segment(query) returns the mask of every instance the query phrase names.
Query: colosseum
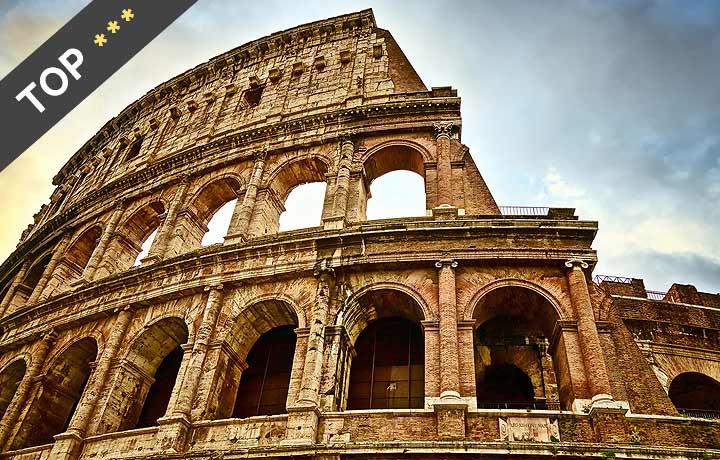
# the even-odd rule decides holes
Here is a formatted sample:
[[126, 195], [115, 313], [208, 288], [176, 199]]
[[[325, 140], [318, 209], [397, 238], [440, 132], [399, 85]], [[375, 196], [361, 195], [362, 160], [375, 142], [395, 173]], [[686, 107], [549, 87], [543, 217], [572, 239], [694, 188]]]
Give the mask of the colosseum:
[[[297, 458], [338, 459], [563, 458], [706, 459], [720, 456], [720, 294], [702, 293], [691, 285], [674, 284], [666, 294], [646, 290], [641, 279], [594, 276], [597, 222], [579, 219], [572, 208], [498, 207], [461, 137], [460, 99], [451, 87], [426, 88], [389, 31], [377, 27], [370, 9], [277, 32], [224, 53], [151, 90], [111, 120], [75, 154], [54, 178], [55, 190], [0, 271], [0, 459], [182, 459]], [[424, 180], [426, 214], [414, 218], [366, 219], [370, 183], [396, 169], [414, 172]], [[321, 219], [315, 227], [279, 232], [279, 220], [292, 189], [312, 181], [326, 183]], [[223, 242], [202, 245], [212, 215], [231, 201], [235, 207]]]

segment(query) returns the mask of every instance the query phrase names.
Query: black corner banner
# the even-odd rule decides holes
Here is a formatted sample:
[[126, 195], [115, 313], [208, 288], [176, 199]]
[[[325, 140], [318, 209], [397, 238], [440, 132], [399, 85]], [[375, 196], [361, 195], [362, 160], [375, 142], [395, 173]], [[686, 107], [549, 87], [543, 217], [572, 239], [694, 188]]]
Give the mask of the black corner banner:
[[2, 122], [2, 143], [0, 147], [0, 172], [4, 169], [45, 133], [198, 0], [94, 0], [80, 12], [0, 82], [0, 118]]

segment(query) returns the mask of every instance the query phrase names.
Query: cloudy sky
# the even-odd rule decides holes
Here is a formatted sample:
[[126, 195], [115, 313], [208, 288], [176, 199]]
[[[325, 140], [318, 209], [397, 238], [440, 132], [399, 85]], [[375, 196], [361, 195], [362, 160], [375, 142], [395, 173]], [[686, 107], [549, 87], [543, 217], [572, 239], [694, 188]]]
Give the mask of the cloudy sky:
[[[390, 30], [428, 87], [453, 85], [463, 99], [463, 138], [500, 205], [575, 206], [581, 218], [601, 222], [595, 244], [600, 260], [596, 273], [641, 277], [649, 289], [666, 290], [672, 282], [690, 283], [707, 292], [720, 292], [720, 2], [712, 1], [433, 1], [341, 1], [274, 1], [201, 0], [0, 175], [0, 260], [10, 254], [27, 224], [52, 192], [51, 178], [70, 156], [109, 119], [154, 86], [211, 57], [253, 39], [306, 22], [372, 7], [379, 26]], [[4, 76], [84, 6], [88, 0], [0, 0], [0, 76]], [[404, 192], [409, 186], [418, 189], [418, 179], [406, 172], [381, 177], [373, 186], [372, 216], [422, 213], [422, 197]], [[322, 191], [312, 186], [294, 193], [288, 206], [304, 217], [318, 211], [309, 202]], [[299, 225], [299, 218], [284, 216], [284, 227]]]

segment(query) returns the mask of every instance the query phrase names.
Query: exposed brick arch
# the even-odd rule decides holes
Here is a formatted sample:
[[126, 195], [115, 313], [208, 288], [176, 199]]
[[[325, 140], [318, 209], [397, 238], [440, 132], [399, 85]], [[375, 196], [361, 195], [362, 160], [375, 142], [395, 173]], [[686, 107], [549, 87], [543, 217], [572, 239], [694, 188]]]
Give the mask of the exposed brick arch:
[[21, 357], [13, 360], [0, 371], [0, 420], [1, 420], [12, 400], [19, 384], [21, 380], [24, 376], [27, 369], [27, 364], [24, 358]]
[[434, 320], [434, 314], [420, 294], [408, 287], [395, 283], [376, 283], [363, 287], [352, 295], [347, 302], [348, 307], [345, 311], [338, 313], [334, 324], [344, 326], [352, 342], [356, 340], [360, 333], [374, 320], [385, 317], [404, 317], [418, 324], [426, 320]]
[[98, 433], [127, 430], [134, 428], [144, 421], [149, 421], [150, 425], [156, 420], [150, 420], [159, 412], [164, 413], [169, 403], [179, 367], [179, 362], [173, 367], [178, 358], [182, 358], [182, 345], [188, 341], [188, 329], [184, 320], [174, 316], [168, 316], [149, 323], [132, 339], [117, 371], [110, 394], [98, 427]]
[[188, 201], [187, 207], [192, 210], [199, 222], [206, 226], [216, 211], [223, 205], [229, 201], [241, 197], [241, 193], [245, 187], [244, 183], [240, 177], [234, 174], [226, 173], [219, 177], [215, 177], [203, 185]]
[[373, 147], [366, 152], [362, 160], [364, 170], [368, 183], [387, 173], [392, 171], [403, 170], [414, 172], [425, 179], [425, 170], [424, 163], [435, 161], [429, 151], [422, 146], [412, 141], [392, 140]]
[[71, 344], [52, 359], [46, 369], [38, 391], [28, 410], [12, 443], [13, 447], [19, 448], [54, 442], [53, 436], [64, 431], [67, 426], [91, 373], [91, 363], [96, 360], [98, 348], [95, 339], [86, 337]]
[[[232, 326], [223, 338], [223, 360], [225, 364], [221, 373], [216, 376], [218, 383], [217, 409], [215, 411], [215, 418], [227, 418], [235, 413], [240, 413], [237, 409], [238, 390], [240, 386], [243, 374], [252, 363], [245, 362], [251, 351], [265, 336], [286, 326], [296, 327], [300, 325], [299, 316], [293, 304], [277, 298], [267, 297], [246, 305], [234, 319]], [[284, 390], [287, 398], [290, 377], [288, 374], [287, 385]]]
[[692, 415], [692, 411], [712, 411], [720, 415], [720, 381], [698, 372], [686, 372], [675, 376], [669, 386], [669, 397], [677, 409], [681, 412], [687, 412]]
[[131, 211], [119, 226], [104, 255], [99, 272], [103, 272], [99, 276], [105, 275], [126, 269], [132, 266], [141, 251], [141, 246], [152, 233], [159, 228], [166, 209], [165, 204], [160, 200], [153, 200]]

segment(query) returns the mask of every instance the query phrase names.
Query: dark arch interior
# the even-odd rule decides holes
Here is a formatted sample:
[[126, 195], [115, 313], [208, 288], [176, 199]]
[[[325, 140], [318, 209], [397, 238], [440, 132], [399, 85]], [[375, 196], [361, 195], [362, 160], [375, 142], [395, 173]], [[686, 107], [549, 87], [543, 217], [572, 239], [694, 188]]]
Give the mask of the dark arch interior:
[[700, 373], [690, 372], [681, 374], [674, 378], [669, 389], [669, 397], [678, 410], [699, 410], [720, 411], [720, 382]]
[[165, 357], [158, 367], [153, 378], [155, 379], [150, 388], [135, 428], [149, 427], [157, 425], [157, 420], [165, 414], [182, 360], [183, 356], [183, 351], [181, 347], [177, 346]]
[[65, 257], [68, 262], [70, 262], [80, 271], [85, 268], [91, 257], [94, 250], [98, 243], [102, 233], [102, 229], [98, 226], [93, 226], [93, 227], [84, 232], [73, 244], [68, 250]]
[[54, 360], [48, 369], [42, 382], [42, 387], [33, 401], [13, 442], [13, 448], [21, 448], [45, 444], [54, 442], [54, 435], [61, 433], [67, 428], [87, 382], [91, 372], [91, 363], [95, 360], [97, 353], [97, 345], [94, 339], [86, 338], [73, 344]]
[[51, 258], [51, 254], [49, 252], [30, 268], [27, 273], [23, 281], [23, 284], [28, 287], [34, 288], [40, 280], [46, 268], [49, 263]]
[[424, 345], [422, 332], [416, 324], [402, 317], [390, 317], [380, 319], [370, 324], [360, 335], [355, 344], [356, 356], [353, 360], [351, 368], [347, 409], [423, 408], [424, 404]]
[[477, 382], [477, 400], [479, 408], [487, 408], [506, 407], [510, 408], [519, 407], [526, 407], [534, 402], [534, 392], [532, 383], [530, 379], [524, 372], [514, 365], [510, 364], [495, 364], [486, 367], [482, 380]]
[[263, 334], [252, 347], [246, 359], [248, 367], [242, 374], [235, 401], [232, 417], [242, 418], [260, 415], [273, 415], [285, 413], [296, 341], [295, 326], [287, 325], [274, 328]]
[[18, 359], [9, 365], [0, 375], [0, 420], [1, 420], [12, 400], [19, 384], [22, 378], [24, 377], [26, 369], [26, 362], [22, 359]]

